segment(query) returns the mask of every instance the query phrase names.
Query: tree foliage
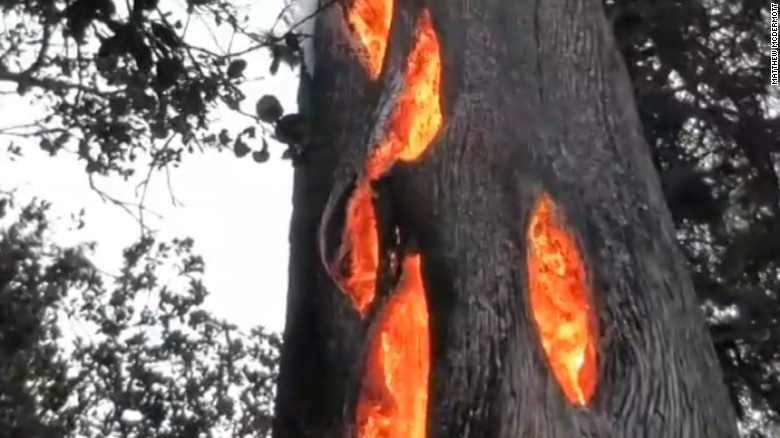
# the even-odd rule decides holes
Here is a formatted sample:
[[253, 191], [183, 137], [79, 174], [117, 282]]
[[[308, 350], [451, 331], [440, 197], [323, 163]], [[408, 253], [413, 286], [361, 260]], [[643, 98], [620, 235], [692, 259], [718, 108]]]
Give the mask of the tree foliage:
[[0, 427], [3, 436], [46, 437], [194, 437], [205, 436], [256, 437], [268, 435], [278, 361], [279, 337], [258, 327], [247, 334], [213, 315], [202, 306], [208, 292], [202, 283], [203, 260], [192, 252], [192, 239], [158, 242], [148, 236], [125, 250], [123, 267], [116, 277], [101, 272], [89, 261], [90, 245], [61, 247], [52, 243], [46, 203], [34, 202], [19, 209], [12, 208], [12, 200], [5, 196], [0, 203], [14, 218], [6, 217], [0, 233]]
[[681, 0], [662, 2], [635, 0], [624, 2], [607, 2], [607, 10], [635, 87], [638, 109], [662, 179], [664, 191], [677, 227], [679, 243], [689, 261], [697, 291], [709, 316], [714, 341], [736, 405], [743, 419], [749, 417], [746, 407], [769, 408], [775, 421], [780, 408], [780, 304], [778, 295], [780, 260], [780, 183], [776, 172], [780, 147], [780, 123], [777, 97], [769, 87], [769, 4], [761, 1]]
[[[113, 0], [31, 1], [3, 1], [2, 6], [6, 25], [0, 32], [0, 83], [12, 83], [20, 95], [29, 95], [46, 106], [48, 114], [42, 119], [21, 127], [6, 127], [5, 133], [35, 138], [41, 148], [53, 155], [65, 148], [76, 153], [89, 174], [130, 176], [137, 171], [139, 157], [151, 157], [152, 167], [159, 168], [181, 161], [184, 154], [211, 148], [232, 148], [240, 158], [255, 149], [254, 160], [261, 162], [268, 160], [268, 139], [275, 138], [275, 123], [282, 115], [268, 119], [241, 108], [247, 98], [242, 89], [249, 56], [264, 50], [271, 54], [275, 72], [281, 62], [298, 64], [300, 35], [291, 30], [280, 36], [249, 31], [249, 18], [227, 0], [188, 0], [185, 8], [175, 1], [137, 0], [118, 6]], [[247, 127], [239, 133], [213, 128], [211, 114], [221, 107], [247, 119]], [[207, 32], [216, 40], [215, 30], [230, 35], [230, 44], [217, 50], [205, 44], [197, 34]], [[234, 40], [247, 46], [240, 50], [232, 50]], [[20, 153], [18, 145], [9, 151]]]

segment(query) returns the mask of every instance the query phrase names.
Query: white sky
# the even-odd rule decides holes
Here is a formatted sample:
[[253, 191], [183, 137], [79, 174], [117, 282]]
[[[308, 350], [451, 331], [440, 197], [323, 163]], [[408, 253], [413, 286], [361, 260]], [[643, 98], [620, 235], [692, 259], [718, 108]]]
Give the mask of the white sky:
[[[162, 219], [147, 215], [147, 223], [157, 230], [159, 238], [194, 237], [195, 251], [204, 257], [206, 264], [205, 283], [211, 293], [206, 305], [221, 317], [228, 319], [244, 329], [260, 324], [277, 331], [283, 330], [287, 286], [288, 234], [291, 205], [292, 171], [289, 161], [279, 159], [283, 146], [272, 143], [269, 163], [257, 164], [248, 156], [238, 160], [231, 151], [186, 155], [180, 168], [170, 172], [174, 194], [183, 206], [176, 207], [171, 204], [164, 173], [154, 175], [145, 204], [152, 211], [161, 214]], [[34, 142], [23, 148], [24, 157], [11, 163], [6, 150], [9, 138], [0, 136], [0, 189], [18, 188], [22, 200], [34, 195], [52, 202], [55, 215], [66, 219], [84, 206], [86, 212], [86, 227], [79, 233], [62, 231], [55, 238], [66, 244], [90, 239], [98, 242], [94, 261], [103, 269], [114, 271], [121, 265], [121, 249], [137, 240], [139, 227], [135, 220], [117, 206], [105, 203], [89, 188], [84, 162], [77, 162], [73, 155], [65, 154], [52, 158], [40, 150]], [[267, 74], [269, 62], [266, 52], [257, 52], [247, 59], [249, 65], [245, 74], [249, 78], [266, 77], [241, 87], [247, 96], [242, 109], [253, 113], [256, 99], [267, 93], [277, 95], [287, 112], [296, 111], [297, 75], [283, 66], [275, 77]], [[0, 128], [32, 121], [41, 110], [19, 98], [4, 95], [0, 97]], [[259, 0], [252, 12], [252, 27], [254, 31], [270, 28], [282, 6], [282, 0]], [[134, 201], [136, 182], [112, 178], [98, 181], [99, 187], [120, 200]], [[233, 133], [249, 125], [250, 119], [224, 113], [217, 116]], [[207, 32], [199, 32], [194, 40], [204, 47], [215, 47]], [[230, 34], [217, 34], [219, 41], [227, 41]], [[9, 89], [7, 84], [0, 83], [0, 90]], [[162, 8], [171, 3], [161, 2]]]

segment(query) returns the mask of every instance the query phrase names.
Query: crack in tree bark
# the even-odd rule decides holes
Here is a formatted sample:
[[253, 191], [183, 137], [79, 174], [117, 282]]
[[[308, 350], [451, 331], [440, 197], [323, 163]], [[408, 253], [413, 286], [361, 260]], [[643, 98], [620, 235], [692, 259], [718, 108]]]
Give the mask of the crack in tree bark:
[[[540, 22], [540, 16], [541, 0], [536, 0], [533, 7], [534, 11], [534, 18], [533, 22], [534, 26], [534, 33], [535, 45], [537, 53], [536, 58], [536, 72], [538, 77], [537, 80], [540, 81], [543, 76], [542, 66], [540, 56], [541, 58], [541, 51], [542, 45], [540, 41], [540, 32], [539, 28]], [[542, 87], [538, 85], [537, 90], [539, 99], [544, 105], [544, 92]]]

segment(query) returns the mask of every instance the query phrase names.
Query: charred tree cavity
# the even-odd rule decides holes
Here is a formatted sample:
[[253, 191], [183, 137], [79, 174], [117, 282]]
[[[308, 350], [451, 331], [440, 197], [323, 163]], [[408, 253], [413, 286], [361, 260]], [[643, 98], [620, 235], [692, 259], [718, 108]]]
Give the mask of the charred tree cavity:
[[593, 306], [593, 296], [587, 280], [586, 266], [577, 242], [567, 228], [565, 215], [546, 193], [542, 193], [531, 215], [526, 232], [526, 240], [528, 306], [536, 326], [541, 343], [551, 370], [569, 402], [584, 407], [590, 402], [597, 384], [597, 350], [598, 328]]
[[[314, 45], [316, 64], [308, 105], [316, 134], [312, 163], [296, 170], [287, 320], [274, 437], [512, 438], [531, 437], [737, 437], [736, 421], [690, 279], [674, 242], [672, 224], [641, 128], [629, 82], [598, 0], [350, 0], [328, 10], [317, 19]], [[542, 244], [533, 240], [542, 212], [550, 223]], [[575, 347], [555, 345], [565, 333], [584, 332]], [[387, 351], [399, 353], [401, 367], [385, 368]], [[543, 251], [557, 252], [561, 263], [540, 261]], [[559, 301], [545, 316], [538, 310], [542, 301]], [[418, 386], [399, 390], [390, 375]], [[421, 300], [405, 302], [411, 290], [424, 291]], [[577, 359], [561, 362], [561, 348]], [[399, 331], [407, 323], [425, 332]], [[414, 408], [425, 399], [424, 415]], [[561, 277], [541, 282], [541, 274]]]
[[[307, 146], [310, 160], [295, 170], [292, 216], [290, 234], [290, 275], [284, 343], [275, 410], [274, 437], [345, 437], [354, 428], [356, 400], [362, 385], [366, 359], [372, 347], [367, 338], [374, 321], [383, 319], [377, 302], [367, 318], [367, 309], [356, 308], [354, 296], [347, 294], [341, 271], [346, 260], [354, 251], [345, 240], [350, 204], [354, 202], [362, 183], [367, 190], [369, 207], [385, 204], [386, 196], [374, 197], [372, 184], [386, 169], [374, 175], [366, 166], [372, 147], [379, 143], [403, 86], [406, 59], [412, 47], [419, 5], [413, 2], [362, 2], [354, 1], [339, 2], [318, 14], [314, 28], [313, 49], [316, 66], [313, 77], [302, 77], [298, 104], [312, 124], [312, 144]], [[394, 42], [391, 49], [383, 48], [385, 55], [375, 56], [376, 43], [365, 39], [362, 33], [383, 31], [390, 33], [384, 39]], [[381, 280], [374, 291], [386, 296], [387, 282], [404, 282], [403, 273], [376, 273]], [[379, 222], [394, 231], [393, 219], [384, 213]], [[377, 269], [389, 269], [393, 263], [377, 262]], [[382, 17], [388, 12], [393, 14], [388, 21]], [[383, 244], [392, 239], [383, 233]], [[367, 306], [374, 302], [373, 297], [366, 301]], [[392, 67], [381, 68], [388, 62]]]

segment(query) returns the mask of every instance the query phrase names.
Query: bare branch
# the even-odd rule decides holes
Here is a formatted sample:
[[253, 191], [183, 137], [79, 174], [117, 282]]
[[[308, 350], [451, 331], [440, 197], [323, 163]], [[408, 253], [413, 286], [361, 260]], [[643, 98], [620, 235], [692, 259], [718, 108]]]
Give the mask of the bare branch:
[[14, 73], [0, 70], [0, 82], [15, 82], [22, 86], [29, 86], [41, 88], [45, 90], [53, 90], [57, 89], [70, 90], [75, 90], [104, 97], [109, 97], [113, 95], [121, 94], [121, 91], [114, 91], [110, 92], [102, 91], [96, 88], [77, 83], [70, 82], [46, 77], [41, 78], [33, 77], [23, 72], [19, 73]]
[[[100, 196], [103, 202], [108, 202], [117, 206], [122, 209], [137, 221], [140, 227], [141, 237], [147, 236], [153, 231], [150, 227], [144, 223], [143, 218], [135, 214], [131, 209], [132, 208], [138, 209], [140, 211], [148, 211], [144, 206], [136, 203], [131, 203], [119, 200], [115, 198], [96, 186], [93, 176], [95, 174], [89, 174], [88, 180], [91, 189]], [[149, 210], [149, 212], [158, 218], [162, 218], [162, 216]]]
[[43, 65], [50, 46], [50, 43], [53, 32], [53, 28], [55, 25], [56, 16], [53, 9], [53, 3], [48, 2], [44, 2], [45, 7], [43, 21], [43, 36], [40, 49], [34, 62], [20, 74], [25, 76], [29, 76], [38, 71]]
[[[138, 190], [142, 188], [140, 199], [138, 206], [138, 216], [142, 224], [144, 220], [145, 204], [150, 182], [155, 169], [158, 166], [160, 154], [156, 153], [160, 151], [152, 151], [152, 161], [149, 165], [147, 174], [143, 180], [136, 187], [136, 196], [138, 196]], [[173, 133], [166, 141], [162, 148], [163, 151], [166, 150], [172, 141], [178, 134]], [[174, 200], [174, 206], [175, 204], [175, 198]]]

